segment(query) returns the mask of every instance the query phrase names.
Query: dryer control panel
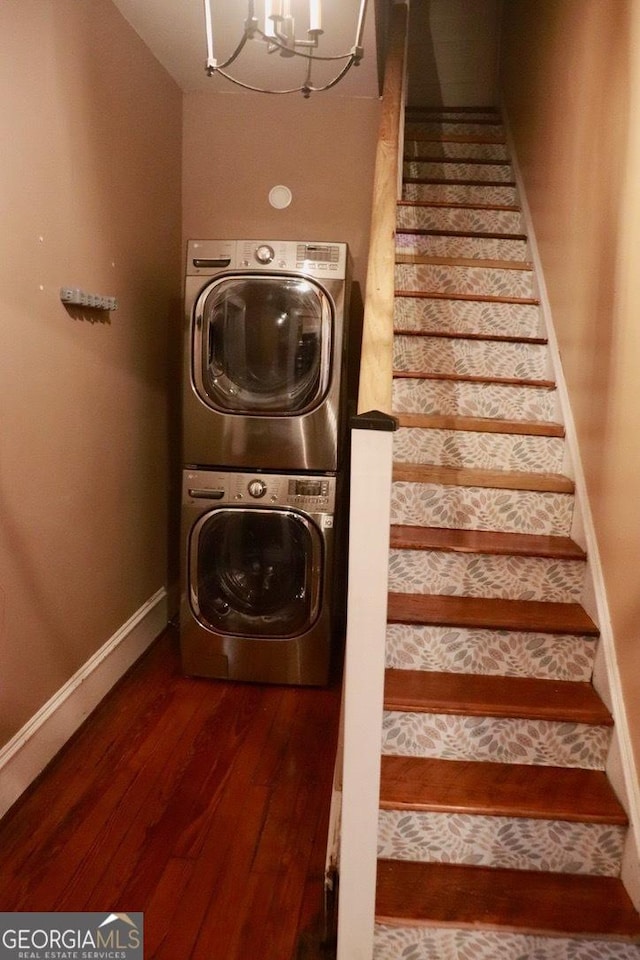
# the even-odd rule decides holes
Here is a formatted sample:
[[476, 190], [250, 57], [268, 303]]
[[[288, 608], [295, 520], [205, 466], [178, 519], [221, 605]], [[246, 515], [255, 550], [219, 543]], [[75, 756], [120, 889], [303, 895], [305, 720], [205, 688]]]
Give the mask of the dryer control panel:
[[327, 242], [268, 240], [189, 240], [187, 248], [186, 275], [212, 276], [224, 270], [250, 270], [276, 272], [280, 271], [299, 272], [317, 278], [345, 279], [347, 269], [347, 244], [340, 242]]
[[199, 501], [210, 501], [212, 506], [229, 505], [241, 505], [295, 507], [309, 514], [333, 513], [335, 508], [336, 477], [332, 475], [298, 475], [263, 473], [239, 473], [228, 471], [204, 470], [186, 470], [184, 474], [183, 491], [183, 503]]

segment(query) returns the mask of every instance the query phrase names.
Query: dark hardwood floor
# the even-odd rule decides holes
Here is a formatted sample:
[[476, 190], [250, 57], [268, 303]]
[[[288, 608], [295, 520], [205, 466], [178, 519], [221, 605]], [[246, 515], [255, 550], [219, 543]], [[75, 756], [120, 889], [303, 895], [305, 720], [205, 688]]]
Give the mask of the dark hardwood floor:
[[337, 734], [340, 693], [338, 681], [323, 689], [277, 687], [191, 679], [180, 675], [176, 631], [168, 630], [116, 687], [37, 782], [0, 823], [0, 911], [144, 911], [145, 960], [305, 960], [332, 956], [332, 946], [324, 944], [323, 885], [329, 805]]

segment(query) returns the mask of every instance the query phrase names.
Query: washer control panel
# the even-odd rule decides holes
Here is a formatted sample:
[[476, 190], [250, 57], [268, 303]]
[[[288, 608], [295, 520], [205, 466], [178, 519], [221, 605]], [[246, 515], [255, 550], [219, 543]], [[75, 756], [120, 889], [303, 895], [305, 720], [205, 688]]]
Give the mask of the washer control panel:
[[347, 268], [347, 244], [339, 242], [258, 240], [189, 240], [187, 247], [186, 275], [212, 276], [224, 270], [246, 269], [275, 271], [282, 270], [302, 273], [318, 278], [345, 279]]
[[183, 504], [210, 503], [212, 507], [244, 504], [265, 507], [295, 507], [306, 513], [333, 513], [335, 509], [336, 487], [336, 477], [331, 475], [292, 475], [257, 473], [253, 474], [207, 470], [185, 470], [183, 480]]

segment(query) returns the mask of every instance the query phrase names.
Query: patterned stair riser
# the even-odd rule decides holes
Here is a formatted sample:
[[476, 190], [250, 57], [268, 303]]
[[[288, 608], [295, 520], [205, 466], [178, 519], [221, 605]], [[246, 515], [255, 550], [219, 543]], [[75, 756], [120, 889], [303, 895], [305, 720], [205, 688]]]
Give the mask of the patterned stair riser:
[[394, 325], [396, 329], [419, 330], [425, 333], [433, 332], [483, 335], [488, 336], [516, 336], [533, 338], [544, 336], [539, 306], [524, 304], [489, 304], [481, 302], [411, 297], [396, 297], [394, 305]]
[[405, 179], [417, 178], [422, 179], [486, 181], [513, 182], [513, 172], [510, 165], [489, 163], [475, 164], [452, 162], [441, 163], [431, 160], [411, 160], [403, 163], [403, 175]]
[[495, 384], [406, 378], [394, 379], [392, 391], [393, 410], [398, 413], [415, 413], [453, 415], [499, 419], [551, 422], [557, 422], [559, 418], [556, 390]]
[[613, 941], [582, 940], [474, 930], [449, 928], [388, 926], [376, 924], [373, 960], [456, 960], [640, 960], [640, 945], [629, 944]]
[[584, 562], [531, 557], [497, 556], [430, 550], [409, 550], [391, 549], [389, 555], [389, 589], [393, 592], [453, 596], [466, 596], [556, 602], [579, 602], [583, 591], [585, 568]]
[[378, 830], [378, 856], [387, 859], [455, 863], [511, 869], [548, 871], [606, 876], [619, 876], [626, 830], [624, 826], [499, 816], [490, 816], [397, 810], [380, 810]]
[[445, 119], [423, 122], [409, 121], [405, 127], [405, 136], [410, 139], [426, 137], [453, 136], [461, 138], [466, 137], [497, 141], [504, 140], [504, 129], [501, 123], [491, 123], [487, 124], [470, 122], [450, 122]]
[[391, 507], [391, 523], [452, 529], [504, 531], [559, 536], [570, 536], [574, 499], [571, 494], [472, 487], [447, 486], [438, 484], [395, 481], [392, 486]]
[[517, 191], [515, 187], [496, 187], [468, 185], [438, 184], [414, 184], [408, 183], [403, 185], [402, 199], [406, 201], [419, 202], [433, 202], [504, 205], [513, 206], [518, 204]]
[[408, 162], [438, 158], [443, 158], [457, 160], [480, 160], [497, 163], [509, 163], [508, 150], [506, 144], [496, 143], [487, 143], [459, 142], [419, 139], [421, 140], [406, 140], [404, 146], [404, 157]]
[[586, 682], [591, 680], [598, 639], [582, 636], [560, 636], [549, 634], [431, 625], [387, 624], [385, 655], [387, 668], [391, 668], [439, 672], [521, 677]]
[[514, 270], [475, 266], [451, 266], [444, 264], [397, 264], [395, 270], [395, 286], [398, 291], [425, 291], [441, 293], [483, 296], [510, 297], [528, 299], [535, 297], [534, 276], [532, 270], [518, 269]]
[[475, 432], [453, 430], [401, 427], [394, 435], [394, 460], [401, 462], [426, 463], [450, 466], [515, 471], [561, 473], [565, 446], [563, 438]]
[[461, 232], [519, 234], [525, 234], [524, 223], [521, 215], [518, 211], [496, 210], [487, 210], [476, 208], [467, 208], [431, 206], [424, 206], [401, 204], [397, 206], [396, 223], [398, 230], [413, 229], [447, 230]]
[[387, 755], [425, 757], [455, 760], [488, 761], [530, 765], [561, 766], [584, 769], [604, 770], [611, 737], [611, 727], [567, 722], [541, 720], [392, 711], [385, 711], [383, 715], [382, 738], [382, 754]]
[[498, 378], [532, 381], [550, 380], [552, 373], [549, 364], [549, 355], [546, 345], [435, 337], [412, 335], [407, 336], [395, 335], [393, 346], [393, 366], [396, 371], [476, 377], [483, 377], [489, 380]]
[[453, 258], [525, 261], [528, 257], [528, 249], [526, 241], [505, 239], [489, 239], [473, 237], [441, 236], [424, 236], [398, 233], [396, 237], [396, 248], [399, 253], [437, 257], [449, 257]]

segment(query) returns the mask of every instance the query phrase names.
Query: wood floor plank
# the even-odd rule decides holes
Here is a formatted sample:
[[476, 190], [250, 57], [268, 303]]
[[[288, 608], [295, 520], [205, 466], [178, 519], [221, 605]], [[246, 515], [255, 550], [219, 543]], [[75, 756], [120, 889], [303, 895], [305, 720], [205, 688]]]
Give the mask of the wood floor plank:
[[[134, 817], [119, 816], [114, 820], [111, 857], [92, 891], [92, 898], [106, 902], [114, 898], [120, 888], [135, 902], [145, 902], [155, 887], [155, 877], [160, 876], [171, 856], [195, 860], [201, 855], [211, 823], [229, 790], [230, 773], [234, 758], [260, 710], [260, 700], [253, 695], [260, 692], [248, 687], [241, 691], [239, 697], [222, 695], [217, 711], [199, 714], [189, 734], [190, 751], [182, 753], [182, 760], [169, 768], [167, 777], [160, 779], [159, 772], [152, 778], [157, 787], [153, 795]], [[96, 866], [90, 861], [84, 867], [90, 875]], [[220, 730], [226, 728], [225, 736], [220, 738]], [[268, 792], [261, 789], [260, 798]], [[102, 847], [102, 839], [96, 855]]]
[[395, 549], [434, 550], [461, 553], [516, 556], [531, 556], [570, 560], [586, 560], [586, 552], [569, 537], [536, 535], [512, 533], [427, 527], [408, 525], [391, 525], [390, 546]]
[[559, 474], [543, 473], [529, 473], [522, 471], [504, 471], [442, 466], [427, 464], [395, 462], [393, 466], [393, 480], [415, 483], [426, 483], [461, 486], [562, 493], [574, 493], [574, 484], [571, 479]]
[[[339, 683], [320, 689], [196, 680], [182, 676], [175, 631], [169, 631], [117, 686], [31, 790], [0, 824], [0, 893], [4, 910], [142, 910], [145, 914], [145, 932], [154, 960], [191, 959], [201, 940], [207, 944], [208, 956], [240, 960], [226, 953], [226, 944], [239, 942], [237, 923], [253, 924], [244, 902], [247, 889], [254, 884], [253, 908], [263, 899], [272, 904], [267, 922], [279, 930], [275, 947], [265, 942], [259, 956], [265, 960], [290, 960], [302, 915], [308, 925], [314, 909], [320, 914], [325, 852], [320, 833], [326, 829], [334, 766], [340, 698]], [[268, 840], [280, 873], [290, 872], [285, 901], [272, 896], [273, 876], [255, 869], [261, 840]]]
[[451, 760], [432, 758], [383, 755], [381, 759], [380, 805], [382, 809], [411, 810], [506, 817], [518, 817], [607, 824], [627, 825], [628, 819], [604, 772], [572, 768]]
[[376, 917], [382, 923], [464, 927], [479, 929], [519, 931], [524, 934], [541, 934], [640, 939], [640, 920], [620, 881], [616, 878], [501, 869], [403, 861], [381, 860], [378, 866]]
[[399, 593], [391, 592], [388, 597], [387, 621], [395, 623], [424, 624], [560, 634], [598, 636], [599, 630], [580, 604], [539, 601], [527, 601], [474, 597]]
[[397, 419], [400, 427], [429, 429], [454, 430], [458, 431], [500, 433], [522, 435], [557, 437], [564, 437], [565, 433], [564, 427], [561, 423], [538, 421], [520, 421], [452, 415], [410, 413], [398, 412], [393, 414]]
[[427, 712], [462, 715], [541, 719], [572, 723], [597, 724], [611, 726], [613, 721], [610, 714], [590, 683], [569, 681], [557, 681], [525, 677], [512, 677], [388, 669], [385, 673], [384, 709], [395, 711]]

